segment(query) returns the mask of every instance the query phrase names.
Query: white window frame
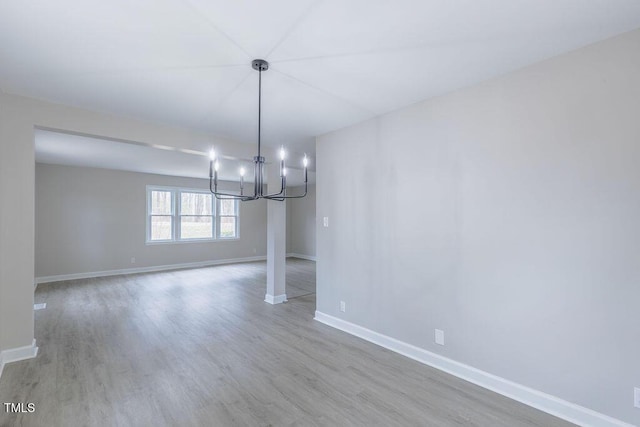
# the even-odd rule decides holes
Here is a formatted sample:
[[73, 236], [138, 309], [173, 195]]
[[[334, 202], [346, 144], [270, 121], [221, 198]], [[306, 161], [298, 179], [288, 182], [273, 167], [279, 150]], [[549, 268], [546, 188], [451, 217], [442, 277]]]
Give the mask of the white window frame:
[[[147, 186], [146, 195], [146, 242], [155, 244], [158, 243], [169, 243], [175, 241], [176, 231], [175, 233], [176, 228], [175, 219], [176, 219], [175, 210], [176, 201], [175, 200], [175, 193], [171, 189], [160, 187]], [[151, 218], [154, 216], [171, 216], [171, 235], [170, 239], [161, 239], [151, 240], [151, 233], [152, 223]], [[151, 214], [151, 197], [153, 191], [171, 192], [171, 210], [170, 214]]]
[[[176, 241], [185, 242], [210, 241], [216, 239], [216, 211], [217, 205], [215, 201], [215, 196], [210, 191], [200, 190], [196, 190], [180, 188], [175, 190], [174, 194], [175, 200], [176, 198], [175, 212], [176, 231], [174, 236]], [[211, 209], [212, 226], [211, 235], [213, 237], [197, 238], [182, 238], [181, 236], [182, 216], [200, 216], [198, 215], [182, 215], [182, 209], [181, 196], [183, 193], [200, 194], [210, 195], [212, 204]]]
[[[201, 189], [178, 187], [146, 185], [146, 245], [181, 243], [195, 243], [239, 240], [240, 236], [240, 203], [235, 199], [235, 215], [224, 215], [224, 217], [236, 217], [236, 231], [234, 237], [220, 237], [220, 221], [223, 216], [219, 216], [217, 212], [221, 212], [220, 205], [221, 201], [212, 195], [212, 225], [213, 229], [211, 238], [180, 238], [181, 215], [181, 193], [190, 193], [211, 194], [210, 191]], [[171, 193], [172, 201], [172, 209], [171, 214], [172, 222], [171, 239], [167, 240], [151, 240], [151, 220], [152, 216], [170, 216], [168, 215], [151, 214], [151, 197], [152, 191], [163, 191]]]
[[[235, 206], [234, 207], [235, 215], [222, 215], [222, 210], [220, 206], [222, 200], [217, 200], [216, 207], [216, 219], [215, 217], [217, 233], [217, 239], [222, 240], [233, 240], [239, 238], [239, 231], [240, 227], [239, 224], [240, 220], [239, 209], [240, 204], [239, 200], [233, 200]], [[231, 237], [222, 237], [221, 234], [222, 227], [221, 226], [221, 220], [225, 217], [235, 217], [235, 235]], [[220, 214], [217, 213], [220, 212]]]

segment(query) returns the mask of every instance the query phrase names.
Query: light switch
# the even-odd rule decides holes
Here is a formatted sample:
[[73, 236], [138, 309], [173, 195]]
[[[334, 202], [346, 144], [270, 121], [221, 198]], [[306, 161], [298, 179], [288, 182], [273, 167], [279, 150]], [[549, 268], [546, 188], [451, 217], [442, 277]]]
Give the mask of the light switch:
[[435, 343], [444, 346], [444, 332], [443, 330], [435, 329]]
[[323, 217], [323, 226], [325, 227], [329, 227], [329, 217]]

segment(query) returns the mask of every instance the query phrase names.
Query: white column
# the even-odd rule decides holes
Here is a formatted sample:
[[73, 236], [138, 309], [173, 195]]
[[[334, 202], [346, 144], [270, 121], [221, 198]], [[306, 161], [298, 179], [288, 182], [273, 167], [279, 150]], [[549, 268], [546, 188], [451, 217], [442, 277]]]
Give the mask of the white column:
[[[278, 304], [287, 301], [286, 294], [286, 202], [275, 201], [267, 200], [267, 207], [268, 222], [267, 227], [267, 289], [265, 297], [265, 302], [272, 304]], [[275, 161], [267, 167], [268, 177], [268, 193], [275, 193], [280, 190], [279, 163]]]

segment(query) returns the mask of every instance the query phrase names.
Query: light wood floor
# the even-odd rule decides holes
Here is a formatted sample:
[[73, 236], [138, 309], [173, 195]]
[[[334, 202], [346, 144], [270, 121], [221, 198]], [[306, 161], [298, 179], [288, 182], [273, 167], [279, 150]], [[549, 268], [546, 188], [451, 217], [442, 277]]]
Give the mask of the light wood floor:
[[288, 260], [290, 302], [275, 306], [264, 303], [265, 263], [249, 263], [197, 269], [73, 281], [38, 286], [36, 302], [47, 302], [47, 309], [36, 312], [36, 336], [40, 351], [36, 359], [6, 365], [0, 384], [0, 402], [34, 402], [36, 413], [17, 415], [0, 412], [0, 425], [51, 426], [110, 425], [178, 426], [277, 425], [385, 426], [404, 425], [442, 426], [461, 425], [490, 426], [565, 426], [570, 425], [553, 417], [314, 321], [315, 299], [315, 264], [309, 261]]

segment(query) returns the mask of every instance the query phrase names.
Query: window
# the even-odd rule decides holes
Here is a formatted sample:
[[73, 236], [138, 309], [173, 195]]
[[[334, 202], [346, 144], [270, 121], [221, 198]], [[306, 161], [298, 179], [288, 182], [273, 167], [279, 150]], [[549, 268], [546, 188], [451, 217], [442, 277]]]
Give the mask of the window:
[[239, 235], [239, 203], [235, 200], [217, 200], [210, 192], [201, 190], [164, 187], [154, 187], [148, 186], [147, 191], [147, 243], [180, 242], [226, 239], [236, 239]]
[[180, 203], [179, 207], [180, 217], [180, 231], [179, 235], [181, 240], [194, 239], [212, 239], [214, 236], [214, 220], [213, 211], [212, 194], [208, 194], [191, 192], [180, 192]]
[[169, 241], [173, 239], [173, 230], [174, 226], [173, 221], [173, 217], [174, 213], [173, 208], [173, 193], [170, 191], [153, 190], [148, 192], [149, 194], [148, 200], [149, 216], [148, 222], [149, 234], [149, 240], [158, 241]]
[[219, 216], [218, 214], [219, 222], [219, 238], [225, 239], [226, 238], [233, 238], [237, 237], [238, 201], [236, 200], [219, 200]]

